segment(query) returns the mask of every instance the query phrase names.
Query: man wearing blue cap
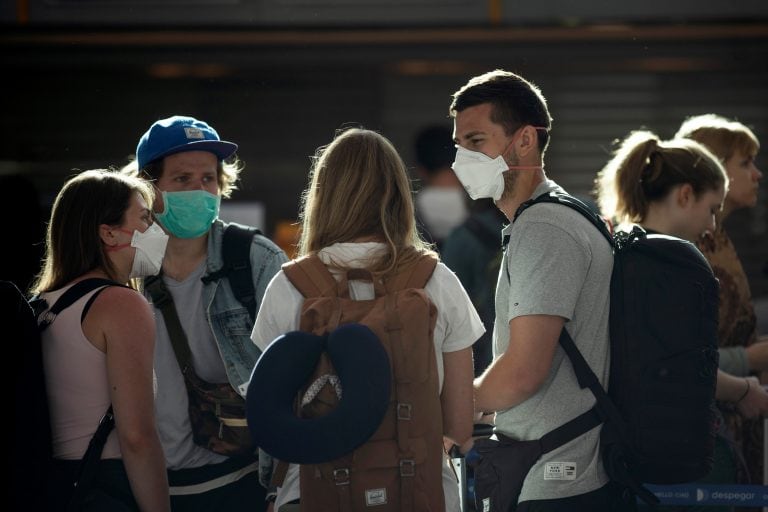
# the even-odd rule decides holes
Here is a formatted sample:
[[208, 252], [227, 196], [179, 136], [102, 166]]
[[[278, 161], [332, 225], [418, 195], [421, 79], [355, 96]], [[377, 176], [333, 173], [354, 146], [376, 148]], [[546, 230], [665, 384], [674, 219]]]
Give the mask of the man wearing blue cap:
[[[218, 218], [221, 198], [230, 196], [241, 169], [238, 161], [231, 162], [238, 145], [222, 140], [209, 124], [191, 117], [174, 116], [154, 123], [140, 139], [136, 152], [139, 175], [153, 184], [156, 190], [155, 217], [170, 237], [159, 283], [147, 282], [148, 293], [154, 299], [157, 334], [155, 369], [157, 380], [156, 404], [158, 427], [167, 462], [172, 505], [174, 511], [221, 510], [261, 510], [264, 506], [265, 489], [259, 483], [258, 461], [252, 450], [235, 455], [213, 435], [207, 443], [201, 443], [188, 398], [189, 376], [181, 374], [185, 359], [179, 356], [179, 338], [186, 334], [187, 360], [197, 377], [206, 383], [218, 384], [243, 397], [251, 371], [261, 353], [249, 339], [253, 323], [249, 310], [240, 302], [233, 288], [241, 284], [227, 271], [223, 254], [224, 234], [228, 225]], [[250, 243], [249, 261], [254, 297], [258, 308], [268, 283], [287, 259], [282, 250], [264, 236], [256, 234]], [[155, 284], [160, 285], [165, 297], [170, 296], [178, 321], [169, 314], [156, 292]]]

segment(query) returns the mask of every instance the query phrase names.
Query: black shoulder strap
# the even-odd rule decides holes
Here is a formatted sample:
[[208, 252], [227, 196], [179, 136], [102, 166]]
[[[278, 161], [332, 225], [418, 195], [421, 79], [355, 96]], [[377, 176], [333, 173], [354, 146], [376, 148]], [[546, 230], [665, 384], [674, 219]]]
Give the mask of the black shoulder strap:
[[83, 502], [91, 487], [97, 472], [102, 452], [108, 437], [115, 424], [112, 404], [108, 409], [100, 421], [96, 431], [90, 441], [86, 451], [79, 465], [77, 478], [74, 484], [74, 490], [67, 507], [67, 512], [73, 512], [81, 510]]
[[[618, 438], [624, 450], [631, 450], [632, 442], [627, 436], [628, 429], [621, 414], [599, 381], [597, 377], [575, 344], [565, 327], [561, 331], [559, 342], [572, 364], [581, 389], [588, 387], [597, 400], [593, 409]], [[654, 505], [659, 503], [658, 498], [645, 488], [639, 480], [634, 477], [624, 462], [620, 460], [620, 464], [614, 464], [612, 469], [616, 472], [610, 475], [615, 480], [629, 487], [633, 492], [647, 503]], [[580, 435], [579, 425], [572, 424], [582, 416], [557, 429], [562, 435], [557, 441], [574, 439]], [[624, 457], [617, 453], [617, 457]], [[551, 432], [547, 435], [555, 433]]]
[[229, 282], [235, 296], [240, 303], [247, 309], [252, 320], [256, 317], [257, 304], [253, 282], [252, 271], [250, 261], [250, 250], [254, 235], [261, 234], [260, 229], [236, 223], [231, 223], [224, 229], [222, 250], [223, 256], [223, 264], [221, 269], [204, 277], [203, 282], [209, 282], [226, 277]]
[[145, 278], [144, 286], [146, 291], [151, 295], [154, 304], [162, 313], [173, 349], [182, 374], [185, 374], [192, 366], [192, 357], [187, 338], [182, 326], [175, 307], [172, 296], [165, 285], [161, 274]]
[[539, 203], [550, 203], [561, 204], [577, 211], [593, 224], [609, 242], [613, 246], [613, 237], [609, 229], [605, 220], [596, 213], [582, 201], [570, 195], [554, 191], [550, 191], [542, 194], [521, 204], [516, 211], [513, 220], [513, 222], [529, 207]]
[[493, 230], [479, 220], [475, 216], [470, 216], [465, 220], [464, 224], [468, 231], [472, 234], [485, 246], [490, 250], [497, 251], [502, 248], [502, 240], [499, 232]]
[[105, 286], [125, 286], [111, 280], [102, 278], [89, 278], [81, 281], [72, 286], [45, 312], [46, 305], [44, 300], [35, 299], [31, 303], [38, 318], [38, 325], [41, 332], [48, 328], [55, 319], [59, 313], [69, 307], [82, 297], [93, 290]]

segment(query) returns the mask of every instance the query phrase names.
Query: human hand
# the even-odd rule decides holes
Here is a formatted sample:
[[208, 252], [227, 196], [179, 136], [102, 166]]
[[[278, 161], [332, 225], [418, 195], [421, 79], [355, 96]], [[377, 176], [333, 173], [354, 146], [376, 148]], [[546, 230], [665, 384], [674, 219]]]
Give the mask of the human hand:
[[491, 425], [495, 424], [495, 418], [496, 412], [491, 412], [475, 411], [473, 419], [473, 422], [476, 423], [490, 424]]
[[751, 376], [744, 379], [748, 387], [742, 397], [735, 404], [740, 415], [746, 418], [753, 418], [762, 415], [768, 415], [768, 392], [760, 383], [756, 377]]
[[471, 437], [462, 443], [458, 443], [452, 439], [444, 436], [443, 438], [444, 448], [445, 452], [452, 458], [456, 458], [469, 452], [473, 446], [474, 438]]

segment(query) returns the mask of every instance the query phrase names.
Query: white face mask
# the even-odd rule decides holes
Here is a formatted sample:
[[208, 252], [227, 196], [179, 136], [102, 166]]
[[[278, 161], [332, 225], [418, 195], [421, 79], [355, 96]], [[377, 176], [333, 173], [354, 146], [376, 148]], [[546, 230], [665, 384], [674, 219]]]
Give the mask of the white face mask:
[[[509, 170], [531, 170], [542, 169], [542, 166], [509, 166], [502, 155], [515, 141], [518, 135], [515, 135], [501, 154], [494, 159], [481, 152], [471, 151], [456, 144], [457, 152], [452, 168], [467, 192], [473, 200], [484, 198], [492, 198], [495, 202], [501, 199], [505, 187], [503, 173]], [[549, 131], [545, 126], [532, 126], [536, 130]]]
[[168, 236], [159, 225], [158, 223], [154, 223], [143, 233], [137, 230], [134, 231], [133, 237], [130, 245], [136, 249], [129, 278], [137, 278], [150, 276], [158, 274], [160, 271], [168, 240]]
[[469, 150], [457, 145], [457, 152], [452, 168], [460, 181], [471, 198], [475, 200], [482, 198], [492, 198], [495, 202], [500, 199], [504, 191], [504, 184], [503, 173], [509, 169], [508, 165], [501, 155], [491, 158], [483, 153]]
[[416, 205], [421, 219], [432, 236], [437, 239], [442, 239], [448, 236], [453, 229], [461, 224], [467, 216], [467, 211], [464, 194], [459, 187], [438, 187], [430, 186], [422, 189], [416, 196]]

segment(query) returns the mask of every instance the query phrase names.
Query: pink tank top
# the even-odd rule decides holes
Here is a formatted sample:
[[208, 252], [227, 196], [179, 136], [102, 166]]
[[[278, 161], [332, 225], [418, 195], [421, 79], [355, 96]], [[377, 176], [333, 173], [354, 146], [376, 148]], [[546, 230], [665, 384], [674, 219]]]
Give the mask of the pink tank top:
[[[58, 459], [69, 460], [81, 459], [84, 455], [90, 440], [95, 432], [99, 422], [111, 403], [107, 378], [106, 355], [87, 340], [82, 330], [81, 317], [84, 308], [91, 296], [103, 288], [99, 288], [87, 294], [59, 314], [54, 321], [42, 334], [42, 350], [51, 421], [53, 456]], [[102, 453], [102, 459], [121, 458], [116, 430], [112, 430]], [[41, 295], [51, 307], [70, 286]]]

